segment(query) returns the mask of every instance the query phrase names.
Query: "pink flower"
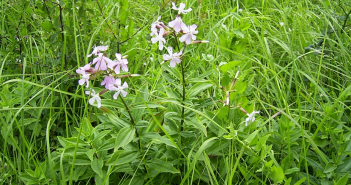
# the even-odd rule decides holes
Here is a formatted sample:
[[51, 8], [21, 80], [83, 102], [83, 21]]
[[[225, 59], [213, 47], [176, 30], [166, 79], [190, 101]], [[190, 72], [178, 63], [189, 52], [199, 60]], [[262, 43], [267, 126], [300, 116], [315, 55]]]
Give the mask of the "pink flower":
[[167, 49], [169, 53], [169, 56], [168, 54], [164, 54], [163, 57], [163, 58], [165, 61], [170, 60], [170, 67], [175, 67], [178, 62], [178, 65], [181, 61], [182, 60], [178, 57], [182, 55], [182, 52], [177, 53], [173, 53], [173, 51], [172, 47], [168, 47]]
[[127, 63], [128, 65], [128, 60], [124, 58], [125, 56], [122, 57], [121, 54], [117, 53], [115, 55], [117, 59], [118, 60], [116, 60], [111, 63], [110, 62], [108, 67], [112, 69], [115, 68], [114, 70], [116, 74], [119, 74], [120, 73], [120, 69], [121, 67], [123, 71], [128, 72], [128, 68]]
[[108, 89], [109, 89], [110, 85], [113, 85], [115, 82], [115, 80], [113, 76], [109, 75], [110, 76], [105, 76], [104, 80], [101, 84], [101, 85], [105, 85], [105, 88]]
[[166, 41], [163, 37], [164, 32], [164, 28], [160, 28], [160, 30], [158, 34], [157, 31], [154, 30], [153, 32], [156, 37], [153, 37], [151, 40], [153, 44], [157, 42], [159, 42], [159, 50], [162, 50], [163, 48], [164, 43], [166, 43]]
[[89, 78], [90, 74], [85, 73], [87, 74], [82, 74], [82, 79], [81, 79], [78, 81], [79, 85], [83, 85], [85, 82], [86, 84], [87, 89], [89, 86]]
[[101, 51], [106, 51], [108, 48], [108, 46], [97, 46], [96, 48], [95, 46], [91, 54], [87, 55], [87, 57], [89, 57], [94, 54], [94, 55], [98, 55], [100, 52]]
[[177, 10], [178, 10], [178, 15], [182, 14], [180, 13], [186, 14], [192, 10], [191, 8], [190, 8], [186, 10], [184, 10], [185, 6], [185, 4], [184, 3], [180, 3], [179, 8], [176, 7], [174, 2], [172, 2], [172, 9]]
[[194, 24], [189, 27], [185, 26], [182, 26], [182, 29], [185, 34], [182, 36], [181, 36], [179, 40], [182, 42], [186, 42], [186, 44], [190, 44], [191, 42], [191, 40], [196, 40], [196, 38], [195, 34], [196, 34], [199, 32], [195, 29], [198, 27]]
[[95, 69], [100, 70], [107, 70], [107, 65], [110, 63], [112, 63], [112, 60], [104, 56], [103, 57], [103, 53], [99, 53], [97, 58], [94, 58], [93, 60], [93, 64], [95, 64], [96, 62]]
[[176, 32], [177, 33], [180, 31], [182, 27], [186, 27], [187, 26], [183, 23], [181, 18], [180, 17], [176, 17], [176, 19], [170, 22], [169, 22], [168, 26], [169, 24], [169, 27], [175, 28], [174, 29]]
[[92, 105], [93, 105], [96, 100], [97, 104], [97, 107], [100, 108], [101, 106], [101, 98], [99, 97], [99, 93], [96, 94], [94, 90], [92, 88], [92, 91], [85, 91], [86, 96], [87, 95], [90, 95], [91, 97], [89, 100], [89, 104]]
[[128, 88], [128, 85], [125, 81], [122, 86], [121, 84], [121, 79], [118, 78], [114, 81], [116, 82], [112, 85], [111, 85], [109, 90], [113, 91], [117, 91], [113, 96], [114, 99], [117, 99], [120, 93], [122, 93], [122, 96], [125, 97], [126, 97], [127, 93], [127, 92], [123, 90], [126, 88]]
[[91, 63], [87, 63], [89, 64], [84, 65], [86, 66], [80, 67], [76, 70], [76, 74], [77, 73], [82, 75], [87, 73], [86, 72], [90, 70], [91, 66], [90, 68]]

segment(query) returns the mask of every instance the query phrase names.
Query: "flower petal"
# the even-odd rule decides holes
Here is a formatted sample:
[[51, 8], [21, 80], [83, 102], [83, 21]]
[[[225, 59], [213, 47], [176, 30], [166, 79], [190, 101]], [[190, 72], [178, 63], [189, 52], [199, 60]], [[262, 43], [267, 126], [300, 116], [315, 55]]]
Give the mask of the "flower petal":
[[168, 60], [172, 59], [172, 57], [170, 55], [166, 54], [164, 54], [163, 57], [163, 59], [167, 61]]
[[126, 97], [127, 93], [126, 91], [122, 90], [121, 89], [122, 96], [125, 97]]
[[113, 96], [113, 99], [117, 99], [120, 92], [121, 91], [117, 91]]
[[94, 104], [95, 100], [95, 98], [93, 97], [89, 99], [89, 104], [92, 105]]

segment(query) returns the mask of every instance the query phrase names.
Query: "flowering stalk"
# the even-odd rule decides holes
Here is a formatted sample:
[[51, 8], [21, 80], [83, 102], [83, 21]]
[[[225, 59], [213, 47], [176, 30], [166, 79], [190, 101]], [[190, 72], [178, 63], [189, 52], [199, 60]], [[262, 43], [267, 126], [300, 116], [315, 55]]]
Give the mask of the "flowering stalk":
[[[176, 67], [176, 63], [177, 64], [181, 63], [181, 68], [182, 78], [181, 82], [183, 87], [182, 94], [182, 103], [181, 122], [180, 127], [183, 132], [183, 125], [185, 117], [185, 104], [186, 88], [184, 64], [183, 65], [182, 59], [186, 46], [190, 44], [205, 43], [210, 42], [205, 40], [203, 41], [196, 41], [196, 34], [199, 32], [196, 30], [197, 26], [195, 24], [188, 26], [182, 21], [181, 14], [186, 14], [192, 10], [191, 8], [185, 9], [185, 3], [180, 3], [178, 8], [173, 1], [172, 5], [172, 9], [179, 11], [176, 18], [168, 23], [168, 28], [164, 23], [160, 21], [162, 17], [158, 17], [156, 21], [151, 24], [151, 36], [154, 36], [151, 40], [153, 44], [158, 43], [159, 48], [158, 49], [162, 51], [166, 42], [165, 36], [172, 35], [175, 39], [176, 45], [179, 53], [173, 53], [172, 47], [167, 47], [168, 53], [170, 54], [164, 54], [163, 57], [164, 61], [161, 64], [169, 60], [170, 61], [169, 66], [172, 67]], [[181, 50], [179, 41], [180, 42], [184, 43], [183, 49]], [[180, 37], [178, 42], [177, 34]]]

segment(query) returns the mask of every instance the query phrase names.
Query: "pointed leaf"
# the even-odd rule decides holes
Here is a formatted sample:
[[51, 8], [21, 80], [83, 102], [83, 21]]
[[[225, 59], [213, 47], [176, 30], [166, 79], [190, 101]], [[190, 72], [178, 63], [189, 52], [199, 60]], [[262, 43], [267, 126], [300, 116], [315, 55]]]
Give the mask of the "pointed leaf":
[[91, 167], [93, 171], [97, 173], [102, 179], [103, 176], [102, 168], [103, 166], [103, 161], [100, 157], [99, 159], [95, 157], [94, 158], [94, 159], [91, 163]]
[[198, 83], [190, 88], [189, 95], [190, 97], [194, 97], [198, 94], [205, 90], [206, 89], [211, 87], [212, 85], [213, 87], [213, 84], [209, 82], [204, 82], [206, 83]]
[[122, 128], [118, 133], [116, 138], [114, 150], [117, 151], [120, 147], [124, 147], [125, 146], [129, 143], [134, 139], [135, 129], [131, 127], [124, 127], [126, 128]]
[[106, 165], [113, 165], [117, 166], [119, 165], [128, 163], [134, 160], [138, 157], [138, 151], [124, 151], [118, 150], [120, 151], [116, 151], [106, 163]]

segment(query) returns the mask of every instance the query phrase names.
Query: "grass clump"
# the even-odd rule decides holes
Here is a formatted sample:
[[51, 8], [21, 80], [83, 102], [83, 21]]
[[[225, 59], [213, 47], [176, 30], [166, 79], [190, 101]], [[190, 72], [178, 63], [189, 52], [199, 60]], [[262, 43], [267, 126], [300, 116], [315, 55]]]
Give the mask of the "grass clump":
[[[178, 16], [170, 1], [130, 1], [126, 0], [110, 1], [16, 1], [5, 0], [1, 2], [0, 92], [0, 183], [7, 184], [242, 184], [349, 184], [349, 174], [351, 169], [350, 90], [350, 20], [351, 4], [347, 1], [286, 0], [256, 1], [191, 0], [174, 2], [176, 7], [185, 2], [185, 9], [192, 8], [186, 15], [180, 15], [185, 25], [197, 24], [197, 40], [210, 42], [186, 45], [178, 40], [188, 31], [176, 32], [167, 24]], [[93, 46], [108, 46], [108, 51], [101, 51], [105, 57], [115, 58], [115, 53], [122, 53], [128, 61], [128, 69], [115, 74], [109, 69], [109, 74], [122, 80], [121, 84], [127, 83], [126, 96], [122, 93], [114, 97], [115, 92], [100, 85], [107, 71], [89, 72], [89, 88], [78, 84], [80, 76], [74, 71], [94, 60], [85, 56], [91, 53]], [[180, 62], [170, 66], [171, 61], [163, 61], [167, 49], [160, 50], [158, 44], [151, 43], [150, 27], [159, 15], [164, 23], [164, 28], [158, 23], [157, 32], [165, 28], [166, 47], [172, 46]], [[89, 102], [94, 94], [84, 92], [91, 89], [100, 94], [101, 107]]]

